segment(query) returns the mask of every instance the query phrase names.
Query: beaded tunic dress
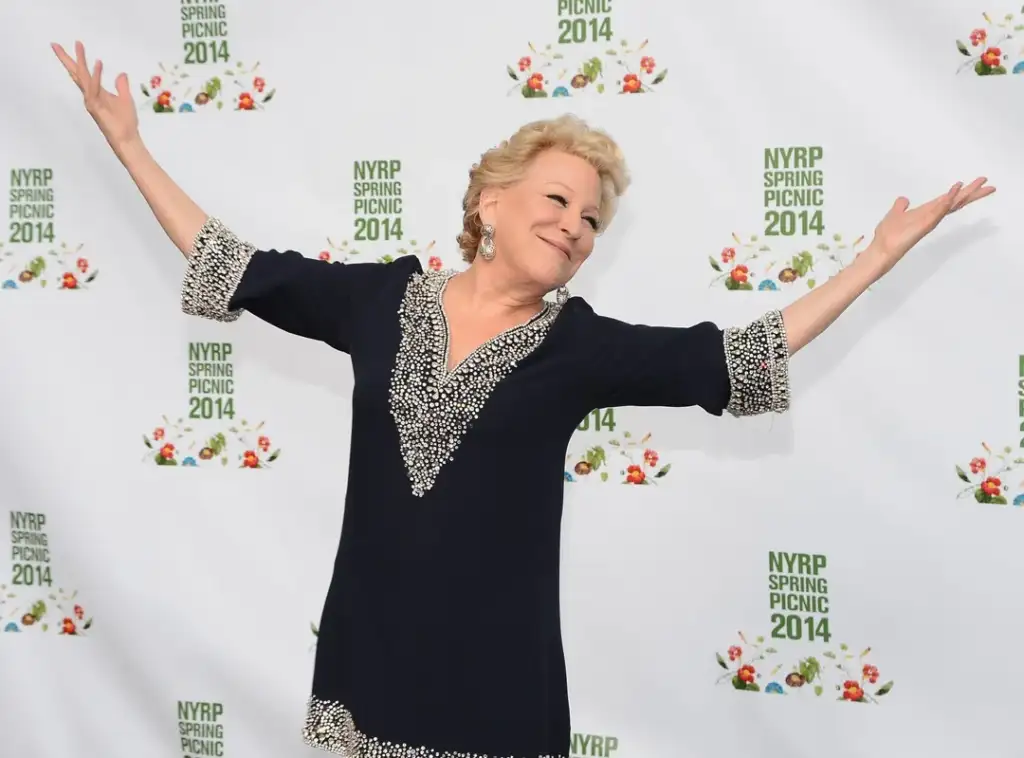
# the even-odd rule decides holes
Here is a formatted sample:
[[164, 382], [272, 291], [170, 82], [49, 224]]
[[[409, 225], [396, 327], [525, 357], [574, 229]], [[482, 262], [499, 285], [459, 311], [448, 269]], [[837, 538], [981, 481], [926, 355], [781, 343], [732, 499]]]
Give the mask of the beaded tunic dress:
[[[781, 314], [774, 310], [746, 327], [722, 329], [708, 322], [685, 328], [636, 325], [597, 315], [581, 297], [549, 304], [533, 319], [486, 342], [453, 369], [448, 369], [448, 326], [441, 299], [453, 271], [424, 271], [415, 255], [387, 263], [329, 264], [292, 251], [258, 250], [211, 217], [195, 239], [182, 287], [182, 309], [189, 314], [229, 323], [246, 311], [284, 331], [323, 343], [350, 356], [354, 375], [350, 464], [340, 542], [321, 620], [304, 742], [347, 758], [567, 758], [570, 744], [570, 718], [560, 622], [559, 565], [565, 451], [577, 425], [592, 409], [627, 406], [697, 406], [712, 414], [748, 415], [789, 409], [788, 348]], [[509, 459], [526, 475], [508, 477]]]

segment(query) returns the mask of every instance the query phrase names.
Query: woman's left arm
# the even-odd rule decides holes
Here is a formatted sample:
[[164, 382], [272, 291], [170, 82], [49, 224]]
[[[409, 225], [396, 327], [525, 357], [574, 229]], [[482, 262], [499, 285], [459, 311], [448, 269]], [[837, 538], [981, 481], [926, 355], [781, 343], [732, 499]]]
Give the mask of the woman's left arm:
[[782, 310], [789, 351], [793, 355], [822, 333], [871, 285], [883, 276], [918, 242], [935, 228], [947, 215], [994, 192], [995, 188], [987, 185], [983, 176], [965, 187], [960, 183], [953, 186], [950, 191], [917, 208], [908, 210], [909, 203], [906, 198], [899, 198], [877, 227], [871, 244], [844, 270]]

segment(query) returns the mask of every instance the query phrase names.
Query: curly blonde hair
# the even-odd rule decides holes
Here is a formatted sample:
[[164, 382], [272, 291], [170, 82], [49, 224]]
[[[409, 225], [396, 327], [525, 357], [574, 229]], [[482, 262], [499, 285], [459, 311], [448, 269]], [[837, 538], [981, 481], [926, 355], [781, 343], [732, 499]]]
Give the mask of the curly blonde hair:
[[597, 170], [602, 184], [602, 196], [600, 204], [601, 231], [607, 228], [615, 213], [617, 200], [629, 186], [630, 180], [622, 151], [614, 140], [604, 131], [591, 127], [578, 117], [568, 114], [552, 119], [534, 121], [523, 126], [509, 139], [484, 153], [481, 158], [469, 171], [470, 181], [463, 200], [463, 231], [456, 237], [464, 259], [468, 264], [474, 260], [482, 234], [482, 222], [478, 213], [482, 190], [489, 187], [507, 187], [519, 180], [532, 160], [540, 153], [549, 149], [560, 150], [585, 160]]

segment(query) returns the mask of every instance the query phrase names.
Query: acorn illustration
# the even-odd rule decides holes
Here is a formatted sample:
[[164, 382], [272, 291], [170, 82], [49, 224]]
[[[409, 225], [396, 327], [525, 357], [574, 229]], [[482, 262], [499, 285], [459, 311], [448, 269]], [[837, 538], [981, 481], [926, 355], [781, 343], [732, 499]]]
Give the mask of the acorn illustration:
[[592, 467], [590, 463], [586, 461], [579, 461], [574, 468], [575, 473], [582, 476], [587, 475], [592, 472]]
[[20, 273], [18, 277], [20, 282], [26, 283], [31, 281], [34, 277], [33, 271], [25, 270]]
[[799, 275], [792, 267], [786, 267], [779, 272], [778, 278], [781, 282], [788, 283], [795, 281]]
[[204, 105], [209, 102], [210, 96], [204, 91], [198, 93], [195, 98], [196, 105]]
[[573, 88], [580, 89], [586, 87], [589, 82], [588, 78], [582, 74], [576, 74], [571, 81], [571, 85]]
[[34, 624], [37, 619], [31, 613], [27, 613], [22, 616], [21, 622], [23, 626], [30, 626]]
[[205, 460], [210, 460], [214, 455], [214, 451], [209, 447], [203, 447], [199, 453], [200, 459]]
[[804, 685], [807, 680], [802, 675], [796, 672], [793, 672], [788, 675], [785, 680], [787, 684], [792, 687], [800, 687]]

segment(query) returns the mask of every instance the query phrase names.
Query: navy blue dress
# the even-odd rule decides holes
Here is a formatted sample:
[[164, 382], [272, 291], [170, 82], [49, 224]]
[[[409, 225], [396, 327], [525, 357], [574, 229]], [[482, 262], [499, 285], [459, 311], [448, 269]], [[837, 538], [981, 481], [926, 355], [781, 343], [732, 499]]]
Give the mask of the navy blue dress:
[[[788, 349], [781, 313], [773, 311], [744, 328], [721, 329], [708, 322], [685, 328], [633, 325], [596, 314], [582, 298], [548, 304], [537, 317], [486, 342], [450, 372], [447, 368], [447, 324], [440, 300], [452, 272], [424, 271], [415, 255], [387, 263], [331, 264], [290, 251], [260, 250], [236, 237], [216, 219], [209, 219], [196, 239], [183, 283], [182, 306], [185, 313], [230, 322], [246, 311], [286, 332], [322, 342], [351, 356], [354, 375], [350, 464], [340, 544], [321, 622], [304, 738], [307, 744], [350, 758], [566, 758], [570, 744], [570, 718], [560, 622], [559, 563], [565, 450], [578, 424], [592, 409], [625, 406], [698, 406], [712, 414], [750, 415], [789, 408]], [[508, 476], [510, 460], [524, 475]]]

